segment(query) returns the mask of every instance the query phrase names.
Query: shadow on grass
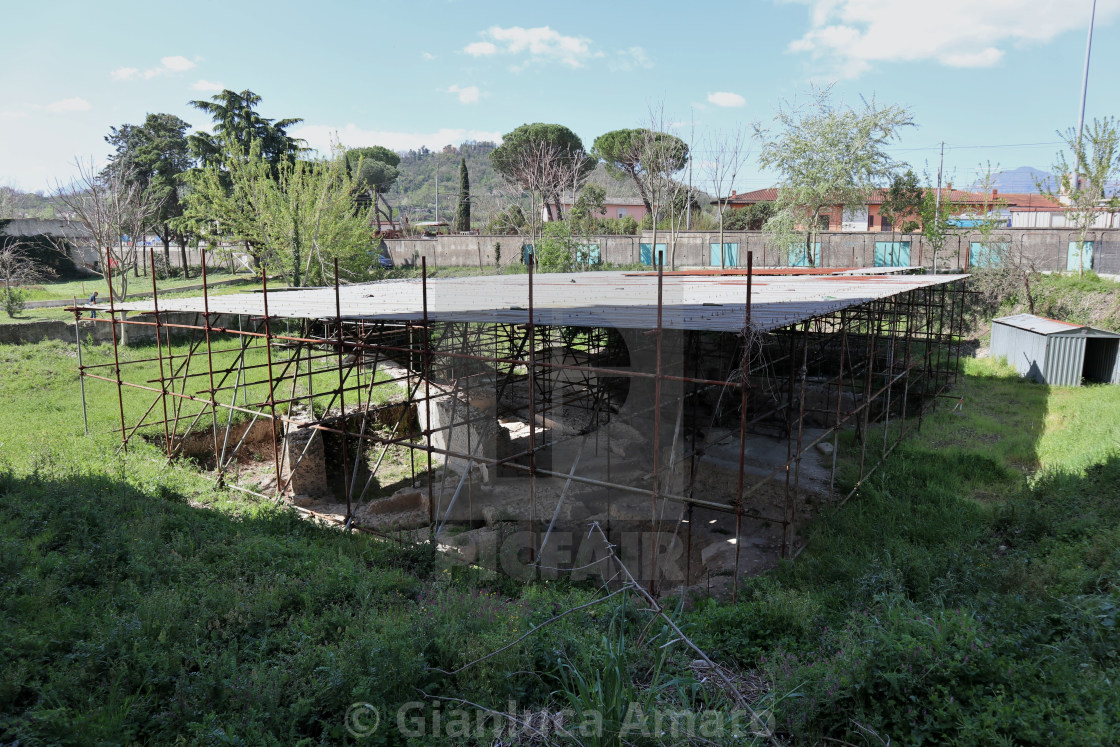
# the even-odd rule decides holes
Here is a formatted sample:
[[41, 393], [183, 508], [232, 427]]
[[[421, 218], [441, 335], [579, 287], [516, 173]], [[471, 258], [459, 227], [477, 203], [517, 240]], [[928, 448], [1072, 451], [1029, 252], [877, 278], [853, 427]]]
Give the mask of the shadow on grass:
[[770, 577], [749, 581], [736, 608], [713, 605], [692, 617], [700, 638], [717, 651], [764, 673], [780, 697], [778, 728], [810, 743], [827, 739], [863, 744], [871, 732], [893, 744], [1099, 744], [1115, 742], [1120, 726], [1113, 683], [1120, 674], [1120, 550], [1120, 457], [1114, 454], [1084, 471], [1048, 471], [1028, 480], [1025, 471], [1038, 466], [1038, 450], [1049, 390], [998, 373], [964, 375], [955, 393], [965, 396], [963, 415], [942, 406], [921, 433], [902, 445], [854, 501], [816, 525], [813, 543], [797, 562]]
[[0, 522], [0, 606], [5, 621], [0, 636], [0, 741], [208, 741], [269, 735], [283, 743], [305, 739], [345, 741], [343, 714], [355, 699], [384, 705], [416, 699], [413, 688], [431, 684], [424, 668], [424, 644], [409, 609], [416, 601], [432, 563], [427, 548], [407, 548], [317, 527], [288, 512], [259, 507], [238, 516], [192, 507], [185, 498], [156, 485], [152, 495], [103, 475], [76, 474], [55, 478], [0, 476], [0, 496], [6, 508]]

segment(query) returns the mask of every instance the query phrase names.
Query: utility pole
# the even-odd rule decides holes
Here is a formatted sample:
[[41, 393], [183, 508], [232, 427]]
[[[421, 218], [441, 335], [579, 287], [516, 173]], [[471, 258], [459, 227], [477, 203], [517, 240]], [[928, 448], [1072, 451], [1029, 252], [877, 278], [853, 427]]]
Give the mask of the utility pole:
[[[935, 213], [934, 215], [935, 231], [941, 231], [940, 220], [941, 222], [940, 207], [943, 169], [944, 149], [945, 144], [943, 140], [940, 147], [940, 155], [937, 182], [937, 191], [935, 195]], [[933, 273], [937, 274], [937, 253], [935, 249], [933, 260]]]
[[1075, 171], [1071, 191], [1079, 191], [1079, 169], [1083, 152], [1082, 139], [1086, 102], [1087, 86], [1090, 64], [1091, 47], [1095, 17], [1096, 0], [1092, 0], [1091, 13], [1087, 41], [1083, 75], [1083, 85], [1080, 102], [1077, 141], [1077, 151], [1075, 155]]

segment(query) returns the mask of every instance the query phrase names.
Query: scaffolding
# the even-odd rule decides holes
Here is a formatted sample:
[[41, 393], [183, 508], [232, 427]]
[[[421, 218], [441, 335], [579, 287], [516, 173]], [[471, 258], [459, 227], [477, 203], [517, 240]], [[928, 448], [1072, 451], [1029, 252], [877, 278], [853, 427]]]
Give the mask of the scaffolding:
[[[298, 510], [385, 537], [447, 544], [451, 526], [467, 534], [509, 519], [522, 527], [519, 561], [540, 575], [561, 528], [597, 521], [610, 533], [642, 529], [641, 572], [648, 585], [700, 583], [721, 566], [735, 588], [759, 557], [794, 558], [805, 546], [804, 525], [851, 498], [953, 383], [961, 352], [966, 277], [897, 275], [753, 269], [722, 274], [584, 273], [590, 278], [535, 274], [530, 254], [527, 274], [454, 282], [430, 279], [424, 262], [419, 280], [346, 286], [335, 273], [331, 287], [296, 291], [271, 289], [263, 271], [261, 293], [211, 297], [203, 262], [200, 299], [162, 299], [154, 281], [148, 302], [74, 307], [75, 321], [90, 308], [108, 313], [92, 321], [112, 326], [113, 364], [79, 365], [80, 376], [116, 386], [122, 449], [138, 436], [160, 444], [169, 461], [191, 452], [220, 484], [275, 500], [293, 499], [308, 456], [326, 443], [330, 466], [311, 475], [333, 493], [337, 511]], [[408, 455], [404, 487], [422, 500], [378, 517], [362, 514], [367, 505], [395, 506], [380, 481], [390, 450]], [[246, 486], [236, 476], [247, 443], [269, 454], [270, 479]], [[121, 358], [125, 333], [154, 342], [155, 356]], [[682, 567], [672, 579], [665, 569], [665, 546], [674, 546]], [[467, 287], [478, 301], [451, 299]]]

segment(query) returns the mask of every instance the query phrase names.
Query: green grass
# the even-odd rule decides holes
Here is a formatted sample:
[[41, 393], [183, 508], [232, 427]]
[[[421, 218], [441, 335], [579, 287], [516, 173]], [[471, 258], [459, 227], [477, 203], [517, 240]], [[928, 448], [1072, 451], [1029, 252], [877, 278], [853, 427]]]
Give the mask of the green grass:
[[[99, 276], [82, 279], [45, 283], [41, 283], [27, 287], [27, 301], [52, 300], [67, 300], [75, 297], [80, 301], [85, 301], [93, 290], [97, 290], [102, 297], [107, 297], [107, 286], [105, 280]], [[157, 279], [157, 288], [161, 291], [186, 286], [201, 285], [200, 271], [195, 267], [190, 278], [176, 277]], [[208, 282], [216, 282], [242, 278], [249, 282], [253, 282], [257, 279], [246, 271], [234, 276], [225, 268], [210, 268], [207, 274]], [[137, 277], [130, 274], [128, 278], [128, 293], [151, 293], [151, 276], [142, 275]]]
[[1120, 387], [1049, 388], [1018, 379], [1006, 368], [989, 361], [968, 361], [955, 394], [964, 398], [957, 412], [947, 400], [843, 509], [815, 524], [810, 545], [794, 564], [747, 583], [738, 607], [711, 602], [690, 616], [698, 639], [724, 656], [765, 673], [782, 699], [778, 711], [779, 727], [811, 744], [826, 738], [857, 744], [880, 744], [870, 732], [893, 744], [1111, 744], [1120, 737], [1116, 682], [1120, 674], [1120, 636], [1115, 625], [1120, 594]]
[[[347, 742], [343, 718], [351, 702], [368, 701], [386, 713], [426, 692], [504, 708], [511, 699], [527, 709], [586, 699], [574, 682], [694, 711], [720, 703], [691, 676], [685, 651], [663, 648], [647, 612], [621, 603], [581, 611], [462, 675], [442, 675], [594, 594], [562, 583], [519, 585], [493, 578], [483, 590], [474, 572], [439, 567], [430, 554], [309, 524], [280, 507], [216, 489], [187, 463], [165, 464], [156, 445], [141, 442], [117, 456], [115, 385], [89, 381], [92, 436], [83, 437], [73, 345], [0, 346], [0, 501], [0, 741], [7, 743], [173, 742], [301, 744]], [[1021, 380], [991, 361], [967, 361], [955, 393], [962, 406], [945, 399], [849, 504], [810, 527], [811, 543], [796, 562], [745, 583], [737, 605], [706, 600], [682, 619], [688, 633], [717, 658], [765, 679], [783, 739], [806, 744], [1115, 744], [1120, 736], [1120, 636], [1116, 622], [1120, 603], [1120, 387], [1049, 388]], [[620, 618], [631, 626], [624, 652], [612, 635]], [[84, 349], [87, 364], [112, 357], [104, 345]], [[405, 743], [394, 731], [379, 731], [369, 743]], [[140, 397], [125, 402], [133, 420], [150, 402]], [[151, 357], [151, 346], [126, 350], [132, 358]]]
[[[117, 455], [115, 384], [87, 382], [92, 435], [83, 437], [73, 345], [0, 346], [4, 376], [0, 381], [0, 485], [0, 662], [0, 742], [39, 743], [345, 743], [345, 711], [356, 701], [369, 702], [391, 716], [406, 701], [424, 701], [429, 718], [434, 708], [421, 692], [461, 697], [504, 709], [510, 699], [537, 707], [552, 699], [547, 673], [568, 650], [572, 660], [586, 667], [582, 648], [567, 641], [593, 634], [599, 614], [593, 609], [458, 677], [440, 674], [506, 642], [556, 608], [589, 601], [589, 591], [511, 586], [509, 596], [480, 591], [471, 576], [438, 569], [430, 552], [316, 526], [280, 506], [216, 488], [184, 462], [167, 465], [156, 445], [136, 440], [126, 454]], [[88, 364], [112, 359], [105, 346], [90, 346], [83, 353]], [[368, 744], [404, 744], [393, 729], [383, 730]], [[125, 350], [132, 359], [150, 356], [150, 346]], [[127, 413], [135, 419], [145, 402], [129, 400]]]
[[[183, 460], [168, 465], [157, 444], [136, 440], [120, 455], [115, 383], [86, 381], [92, 435], [83, 436], [74, 346], [56, 342], [1, 348], [0, 407], [0, 644], [0, 743], [52, 743], [327, 744], [355, 742], [345, 728], [350, 704], [367, 701], [379, 710], [386, 726], [363, 744], [460, 744], [453, 736], [406, 739], [391, 724], [399, 706], [420, 701], [419, 713], [430, 725], [438, 707], [427, 695], [461, 698], [505, 711], [511, 701], [526, 709], [566, 707], [556, 694], [566, 672], [594, 673], [611, 657], [641, 688], [653, 663], [679, 672], [656, 698], [676, 710], [727, 705], [693, 679], [680, 646], [651, 651], [635, 645], [621, 659], [603, 646], [611, 620], [626, 619], [635, 631], [647, 630], [651, 616], [619, 600], [576, 613], [458, 675], [444, 674], [513, 640], [564, 609], [591, 601], [597, 592], [563, 584], [527, 585], [435, 563], [429, 547], [414, 548], [314, 525], [284, 507], [217, 488]], [[126, 395], [126, 417], [132, 422], [150, 405], [151, 394]], [[83, 347], [84, 361], [91, 365], [112, 360], [110, 347], [93, 345]], [[127, 361], [152, 357], [151, 345], [122, 349]], [[137, 378], [152, 375], [157, 363], [132, 363]]]

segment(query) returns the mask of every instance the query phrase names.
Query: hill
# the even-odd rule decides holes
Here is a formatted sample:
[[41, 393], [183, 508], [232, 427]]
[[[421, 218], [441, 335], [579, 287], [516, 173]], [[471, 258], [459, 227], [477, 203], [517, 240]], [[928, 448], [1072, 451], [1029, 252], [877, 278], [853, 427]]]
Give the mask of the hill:
[[[492, 142], [467, 142], [458, 147], [448, 145], [438, 152], [424, 148], [401, 152], [400, 175], [388, 200], [412, 221], [436, 219], [436, 176], [438, 168], [439, 196], [439, 217], [444, 220], [452, 220], [458, 196], [458, 170], [460, 159], [465, 159], [470, 177], [474, 223], [484, 222], [492, 211], [499, 209], [504, 183], [491, 164], [489, 155], [498, 145]], [[631, 181], [613, 178], [600, 163], [587, 182], [602, 186], [610, 197], [638, 197], [637, 189]]]
[[9, 186], [0, 186], [0, 219], [9, 218], [28, 218], [51, 219], [59, 217], [62, 206], [52, 197], [41, 192], [24, 192]]

